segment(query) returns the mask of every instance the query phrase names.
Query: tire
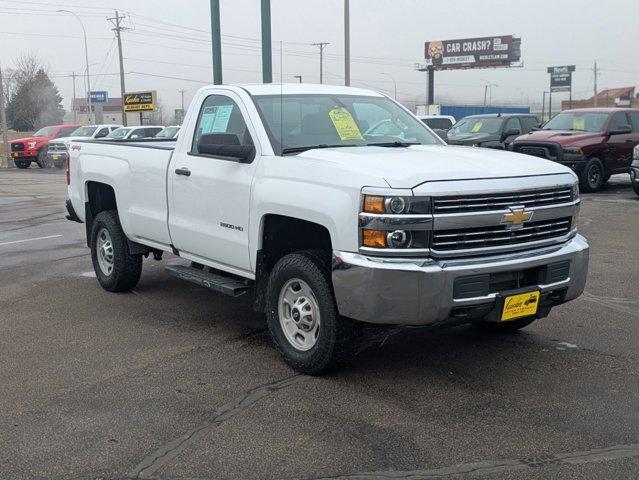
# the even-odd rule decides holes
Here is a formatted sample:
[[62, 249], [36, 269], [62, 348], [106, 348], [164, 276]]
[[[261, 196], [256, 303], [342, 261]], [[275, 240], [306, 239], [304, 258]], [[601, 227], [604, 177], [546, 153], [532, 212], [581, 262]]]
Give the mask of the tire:
[[[315, 375], [326, 372], [346, 363], [357, 353], [361, 339], [359, 322], [339, 315], [330, 278], [330, 256], [322, 251], [302, 251], [284, 256], [276, 264], [270, 274], [266, 294], [266, 312], [268, 326], [274, 343], [286, 362], [296, 371], [304, 374]], [[289, 297], [289, 302], [285, 301], [284, 297]], [[290, 326], [285, 330], [284, 323]], [[295, 303], [290, 301], [296, 297]], [[295, 310], [299, 306], [296, 317]], [[309, 341], [302, 341], [303, 337]]]
[[92, 226], [90, 243], [92, 262], [96, 276], [101, 286], [106, 290], [112, 292], [128, 291], [135, 287], [140, 279], [142, 268], [142, 255], [129, 255], [127, 241], [119, 222], [117, 211], [111, 210], [100, 212], [95, 218]]
[[46, 148], [41, 148], [38, 152], [38, 154], [36, 158], [36, 162], [39, 168], [49, 168], [50, 166], [47, 159], [47, 153]]
[[600, 190], [603, 184], [605, 176], [604, 168], [602, 162], [597, 158], [593, 157], [588, 160], [580, 175], [580, 189], [585, 192], [596, 192]]
[[533, 317], [534, 318], [525, 318], [503, 322], [490, 322], [482, 321], [472, 324], [476, 327], [483, 331], [494, 333], [511, 333], [526, 327], [535, 321], [537, 319]]
[[29, 160], [22, 160], [24, 159], [19, 160], [15, 159], [17, 160], [14, 160], [14, 164], [15, 164], [17, 168], [22, 169], [26, 169], [30, 167], [31, 161]]

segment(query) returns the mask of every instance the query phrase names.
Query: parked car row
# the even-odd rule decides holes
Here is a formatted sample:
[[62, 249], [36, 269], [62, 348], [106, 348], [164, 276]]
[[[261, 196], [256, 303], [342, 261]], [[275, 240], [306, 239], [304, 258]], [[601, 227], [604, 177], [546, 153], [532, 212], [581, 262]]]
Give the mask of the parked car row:
[[633, 166], [633, 150], [639, 143], [639, 109], [623, 108], [592, 108], [562, 111], [542, 126], [536, 116], [529, 114], [496, 114], [474, 115], [463, 118], [449, 128], [445, 128], [451, 117], [441, 116], [418, 117], [450, 145], [458, 145], [509, 150], [555, 161], [571, 168], [579, 176], [581, 189], [586, 192], [597, 192], [613, 174], [630, 173], [635, 190], [639, 190], [639, 170]]
[[32, 162], [36, 162], [40, 168], [50, 167], [63, 168], [68, 157], [68, 146], [71, 142], [82, 139], [89, 139], [109, 141], [117, 141], [147, 139], [152, 138], [165, 139], [176, 139], [181, 126], [146, 126], [124, 127], [120, 125], [91, 125], [83, 126], [74, 124], [72, 125], [61, 125], [44, 127], [31, 136], [14, 140], [11, 144], [11, 157], [17, 167], [22, 169], [29, 168]]

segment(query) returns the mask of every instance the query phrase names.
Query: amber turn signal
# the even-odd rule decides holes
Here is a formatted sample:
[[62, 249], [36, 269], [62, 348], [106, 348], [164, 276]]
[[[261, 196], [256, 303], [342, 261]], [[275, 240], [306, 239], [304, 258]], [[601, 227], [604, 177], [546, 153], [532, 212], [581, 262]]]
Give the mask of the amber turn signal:
[[384, 213], [385, 209], [384, 204], [384, 197], [380, 196], [375, 196], [365, 195], [364, 198], [363, 211], [367, 213], [373, 213], [377, 214]]
[[364, 247], [379, 248], [386, 248], [386, 234], [384, 231], [374, 230], [368, 230], [364, 229], [366, 230], [362, 230], [362, 241]]

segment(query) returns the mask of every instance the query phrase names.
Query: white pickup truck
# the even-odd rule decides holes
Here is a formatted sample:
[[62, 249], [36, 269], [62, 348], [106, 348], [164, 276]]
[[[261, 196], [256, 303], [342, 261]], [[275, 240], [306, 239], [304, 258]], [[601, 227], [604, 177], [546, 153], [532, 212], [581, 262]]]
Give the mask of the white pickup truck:
[[362, 322], [393, 325], [420, 325], [472, 323], [489, 330], [513, 331], [549, 314], [551, 308], [580, 296], [585, 286], [588, 264], [588, 243], [576, 232], [580, 202], [577, 178], [568, 168], [539, 158], [501, 151], [448, 146], [405, 108], [382, 94], [355, 88], [299, 84], [288, 85], [207, 86], [194, 97], [177, 141], [72, 142], [68, 175], [68, 218], [84, 223], [97, 279], [107, 291], [131, 290], [140, 278], [144, 256], [159, 259], [166, 250], [192, 263], [166, 266], [169, 274], [236, 297], [251, 290], [256, 310], [265, 312], [272, 339], [290, 366], [303, 373], [316, 374], [335, 367], [357, 353]]

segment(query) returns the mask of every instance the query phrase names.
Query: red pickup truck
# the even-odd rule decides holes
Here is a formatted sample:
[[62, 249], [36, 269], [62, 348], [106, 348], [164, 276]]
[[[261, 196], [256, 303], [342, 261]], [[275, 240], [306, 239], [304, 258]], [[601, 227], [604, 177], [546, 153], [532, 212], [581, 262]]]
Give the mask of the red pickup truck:
[[623, 108], [593, 108], [566, 110], [556, 115], [539, 130], [516, 138], [512, 145], [513, 151], [549, 159], [570, 167], [579, 177], [581, 189], [586, 192], [597, 192], [612, 174], [630, 172], [633, 148], [639, 144], [639, 109]]
[[56, 138], [69, 136], [73, 132], [78, 129], [81, 125], [56, 125], [42, 128], [30, 137], [20, 138], [11, 142], [11, 156], [17, 168], [27, 169], [34, 160], [41, 169], [47, 166], [46, 158], [47, 154], [47, 145], [49, 141]]

